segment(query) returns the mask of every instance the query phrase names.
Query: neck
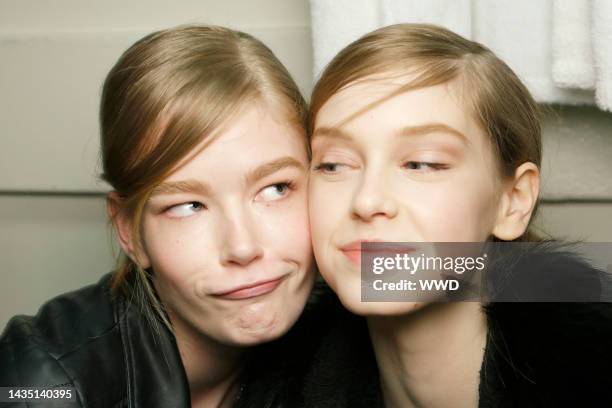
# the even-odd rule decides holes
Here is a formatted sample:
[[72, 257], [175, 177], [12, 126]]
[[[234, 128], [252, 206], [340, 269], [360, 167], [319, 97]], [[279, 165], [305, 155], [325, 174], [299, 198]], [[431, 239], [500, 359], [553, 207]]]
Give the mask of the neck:
[[430, 304], [408, 314], [396, 316], [368, 316], [368, 325], [380, 372], [382, 389], [386, 407], [468, 407], [473, 408], [478, 406], [478, 389], [480, 381], [479, 373], [482, 363], [486, 341], [486, 320], [480, 304], [475, 302], [451, 302]]
[[243, 348], [225, 345], [218, 342], [205, 335], [182, 320], [170, 315], [179, 351], [186, 374], [190, 389], [192, 407], [231, 407], [235, 398], [240, 390], [239, 377], [244, 360], [246, 356], [246, 352]]

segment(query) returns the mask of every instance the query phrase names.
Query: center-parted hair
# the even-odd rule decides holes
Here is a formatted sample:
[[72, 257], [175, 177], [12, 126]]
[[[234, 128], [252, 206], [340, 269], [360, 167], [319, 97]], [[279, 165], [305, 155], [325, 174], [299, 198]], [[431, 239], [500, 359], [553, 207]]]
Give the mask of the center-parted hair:
[[[121, 198], [121, 214], [131, 221], [133, 241], [140, 244], [140, 226], [143, 209], [153, 189], [191, 157], [197, 154], [221, 132], [226, 124], [246, 107], [256, 105], [270, 109], [277, 117], [296, 127], [304, 137], [304, 146], [308, 146], [305, 131], [307, 116], [307, 106], [297, 86], [288, 72], [267, 46], [248, 34], [217, 26], [182, 26], [150, 34], [139, 40], [123, 53], [104, 81], [100, 110], [102, 179], [110, 184]], [[165, 324], [169, 325], [145, 271], [135, 261], [122, 254], [112, 281], [113, 291], [126, 290], [129, 282], [143, 289], [131, 295], [152, 307]]]

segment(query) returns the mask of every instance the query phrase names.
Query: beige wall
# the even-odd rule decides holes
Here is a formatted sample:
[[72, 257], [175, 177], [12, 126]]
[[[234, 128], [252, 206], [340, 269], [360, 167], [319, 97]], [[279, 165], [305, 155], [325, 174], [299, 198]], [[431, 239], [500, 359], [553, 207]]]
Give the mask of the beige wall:
[[[138, 38], [152, 30], [183, 23], [202, 22], [226, 25], [252, 33], [268, 44], [288, 67], [305, 93], [310, 92], [312, 59], [309, 9], [307, 0], [266, 0], [130, 1], [110, 0], [103, 2], [76, 0], [37, 1], [29, 0], [5, 0], [0, 3], [0, 52], [3, 57], [0, 66], [0, 229], [0, 257], [3, 266], [0, 290], [0, 328], [15, 313], [34, 313], [42, 302], [55, 294], [93, 282], [112, 268], [114, 260], [104, 212], [104, 184], [97, 182], [97, 108], [102, 79], [121, 51]], [[612, 174], [612, 116], [590, 108], [563, 107], [547, 119], [545, 140], [544, 193], [548, 199], [572, 201], [543, 204], [537, 224], [557, 236], [612, 242], [612, 203], [608, 201]]]
[[107, 72], [123, 50], [142, 36], [154, 30], [180, 24], [200, 22], [225, 25], [252, 33], [269, 45], [293, 74], [304, 93], [310, 90], [312, 57], [309, 26], [309, 8], [306, 0], [208, 0], [175, 2], [165, 1], [106, 1], [58, 0], [51, 2], [24, 0], [5, 0], [0, 3], [0, 50], [2, 57], [0, 68], [0, 120], [2, 136], [0, 143], [0, 191], [103, 191], [107, 187], [96, 181], [98, 144], [97, 114], [101, 84]]

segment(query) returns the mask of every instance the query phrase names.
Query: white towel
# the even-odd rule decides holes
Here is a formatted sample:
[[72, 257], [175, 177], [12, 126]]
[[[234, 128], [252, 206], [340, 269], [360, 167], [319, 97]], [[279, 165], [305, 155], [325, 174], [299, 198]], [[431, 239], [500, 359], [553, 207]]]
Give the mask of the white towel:
[[554, 0], [553, 7], [553, 77], [557, 86], [565, 88], [584, 89], [595, 90], [595, 102], [603, 110], [612, 111], [612, 2], [608, 0]]
[[593, 51], [595, 63], [596, 83], [596, 100], [599, 107], [608, 111], [612, 112], [612, 1], [608, 0], [593, 0], [593, 6], [592, 16], [593, 20], [592, 34], [593, 46]]
[[552, 45], [553, 62], [552, 73], [555, 85], [564, 88], [595, 89], [595, 68], [592, 50], [591, 33], [591, 0], [554, 0], [553, 7]]
[[552, 78], [551, 31], [552, 23], [551, 13], [552, 7], [552, 0], [540, 0], [536, 1], [528, 0], [474, 0], [473, 29], [473, 39], [486, 45], [511, 67], [529, 88], [537, 102], [552, 103], [585, 104], [593, 104], [593, 95], [591, 91], [568, 89], [562, 89], [556, 86]]
[[388, 25], [403, 22], [437, 24], [445, 27], [467, 38], [471, 38], [472, 33], [471, 30], [472, 25], [471, 18], [471, 0], [430, 0], [426, 1], [420, 0], [381, 0], [382, 6], [382, 25]]

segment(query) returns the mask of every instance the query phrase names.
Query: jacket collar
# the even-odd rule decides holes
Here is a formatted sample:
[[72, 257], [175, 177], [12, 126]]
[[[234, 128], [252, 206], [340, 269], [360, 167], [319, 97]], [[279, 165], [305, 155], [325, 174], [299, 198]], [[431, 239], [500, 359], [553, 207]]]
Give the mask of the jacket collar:
[[119, 297], [115, 303], [115, 318], [118, 324], [122, 343], [126, 369], [127, 397], [129, 407], [191, 407], [188, 383], [174, 335], [161, 323], [155, 329], [137, 306], [127, 301], [123, 297]]

